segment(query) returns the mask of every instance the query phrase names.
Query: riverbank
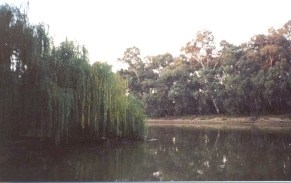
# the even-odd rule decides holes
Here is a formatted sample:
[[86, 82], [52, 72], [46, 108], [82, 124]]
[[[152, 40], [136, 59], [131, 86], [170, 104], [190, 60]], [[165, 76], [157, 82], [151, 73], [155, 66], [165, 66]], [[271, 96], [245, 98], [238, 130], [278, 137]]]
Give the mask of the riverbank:
[[177, 126], [181, 127], [185, 126], [186, 127], [191, 126], [199, 128], [216, 128], [239, 129], [257, 128], [264, 129], [276, 129], [280, 130], [285, 129], [291, 130], [291, 115], [267, 115], [265, 116], [258, 116], [260, 117], [252, 116], [213, 116], [196, 116], [174, 117], [156, 118], [148, 119], [147, 122], [148, 126]]

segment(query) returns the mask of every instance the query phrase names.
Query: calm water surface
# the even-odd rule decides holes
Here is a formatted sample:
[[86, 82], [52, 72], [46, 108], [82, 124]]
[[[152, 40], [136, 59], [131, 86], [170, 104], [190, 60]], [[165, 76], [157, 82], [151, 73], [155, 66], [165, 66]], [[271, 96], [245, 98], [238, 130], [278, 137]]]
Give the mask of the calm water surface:
[[189, 128], [167, 127], [149, 127], [149, 137], [157, 139], [156, 141], [148, 142], [126, 142], [119, 144], [107, 144], [96, 146], [72, 148], [64, 150], [57, 150], [52, 153], [47, 153], [36, 151], [32, 151], [15, 156], [12, 156], [6, 160], [0, 161], [0, 181], [155, 181], [159, 180], [176, 181], [181, 180], [186, 181], [190, 180], [194, 181], [201, 180], [291, 180], [291, 131], [263, 131], [254, 129], [252, 130], [213, 130]]

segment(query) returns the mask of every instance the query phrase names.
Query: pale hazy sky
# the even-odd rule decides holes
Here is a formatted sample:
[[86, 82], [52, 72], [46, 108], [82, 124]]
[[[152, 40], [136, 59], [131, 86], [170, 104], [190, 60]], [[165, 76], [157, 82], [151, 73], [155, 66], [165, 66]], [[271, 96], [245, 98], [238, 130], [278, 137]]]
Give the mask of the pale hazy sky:
[[[140, 49], [142, 56], [162, 54], [168, 52], [175, 56], [180, 55], [180, 48], [195, 37], [197, 31], [207, 29], [213, 32], [217, 43], [224, 39], [229, 42], [237, 45], [250, 40], [250, 38], [256, 34], [267, 34], [268, 28], [273, 27], [277, 29], [291, 19], [291, 0], [80, 0], [29, 0], [29, 10], [28, 14], [30, 22], [34, 24], [41, 22], [50, 25], [50, 35], [54, 37], [56, 46], [67, 37], [70, 40], [76, 40], [85, 45], [88, 49], [91, 63], [98, 61], [107, 61], [109, 64], [116, 65], [116, 59], [122, 57], [125, 50], [129, 47], [135, 46]], [[18, 6], [28, 0], [0, 0], [0, 4], [6, 3]]]

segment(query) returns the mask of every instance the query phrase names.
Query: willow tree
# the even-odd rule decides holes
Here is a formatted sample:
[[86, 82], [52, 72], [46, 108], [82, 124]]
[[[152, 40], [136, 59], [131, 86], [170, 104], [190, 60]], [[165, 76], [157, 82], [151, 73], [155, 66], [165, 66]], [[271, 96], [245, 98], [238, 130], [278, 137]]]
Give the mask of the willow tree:
[[31, 50], [33, 35], [32, 31], [32, 27], [28, 24], [26, 15], [21, 13], [19, 9], [15, 7], [5, 4], [0, 6], [0, 73], [0, 114], [1, 134], [7, 134], [11, 133], [14, 125], [13, 121], [15, 122], [18, 118], [17, 109], [16, 111], [17, 106], [21, 105], [18, 99], [19, 95], [19, 88], [22, 80], [22, 76], [26, 66], [26, 62], [30, 61], [31, 55]]
[[[92, 107], [93, 109], [92, 114], [94, 117], [93, 126], [97, 133], [99, 137], [113, 136], [118, 137], [140, 136], [144, 135], [145, 130], [145, 126], [134, 126], [140, 123], [140, 119], [144, 121], [145, 117], [144, 112], [142, 108], [138, 106], [132, 107], [132, 105], [136, 105], [141, 102], [137, 100], [132, 100], [132, 95], [126, 96], [127, 86], [127, 81], [123, 79], [117, 74], [113, 73], [111, 70], [111, 66], [105, 63], [95, 62], [92, 67], [93, 88], [92, 86], [93, 93]], [[134, 122], [133, 119], [137, 119]], [[134, 127], [135, 131], [132, 130]]]
[[[3, 4], [0, 8], [0, 33], [1, 37], [0, 44], [0, 116], [1, 114], [0, 124], [2, 135], [11, 135], [30, 136], [53, 139], [57, 143], [77, 138], [126, 137], [130, 136], [135, 137], [141, 136], [145, 130], [145, 126], [137, 125], [138, 124], [144, 124], [142, 120], [144, 120], [143, 110], [140, 106], [132, 108], [134, 100], [129, 99], [126, 94], [127, 88], [127, 81], [121, 78], [119, 75], [112, 72], [111, 66], [105, 63], [97, 62], [91, 66], [89, 62], [87, 49], [75, 42], [70, 41], [67, 39], [56, 47], [49, 38], [48, 28], [45, 24], [34, 25], [30, 25], [27, 20], [26, 15], [21, 13], [18, 8]], [[132, 120], [137, 118], [137, 122]]]

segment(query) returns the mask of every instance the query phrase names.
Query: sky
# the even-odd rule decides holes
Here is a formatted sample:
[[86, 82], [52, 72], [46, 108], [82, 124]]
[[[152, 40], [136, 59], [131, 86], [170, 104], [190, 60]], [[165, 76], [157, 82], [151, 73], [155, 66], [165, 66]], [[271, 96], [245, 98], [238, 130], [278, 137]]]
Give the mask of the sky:
[[[28, 16], [30, 23], [37, 24], [42, 22], [49, 25], [49, 31], [57, 47], [67, 36], [69, 40], [74, 40], [86, 46], [89, 52], [90, 63], [97, 61], [105, 61], [114, 66], [114, 70], [120, 68], [120, 63], [117, 62], [117, 58], [121, 58], [126, 49], [134, 46], [140, 48], [142, 58], [148, 55], [154, 55], [163, 54], [167, 52], [171, 53], [174, 57], [179, 55], [181, 47], [187, 45], [185, 44], [195, 38], [197, 31], [206, 30], [211, 30], [218, 44], [221, 40], [225, 40], [236, 45], [249, 41], [251, 37], [257, 34], [267, 34], [268, 28], [273, 27], [277, 29], [281, 27], [291, 19], [291, 0], [69, 0], [29, 0], [29, 6]], [[6, 3], [18, 6], [28, 2], [28, 0], [0, 0], [0, 4]]]

